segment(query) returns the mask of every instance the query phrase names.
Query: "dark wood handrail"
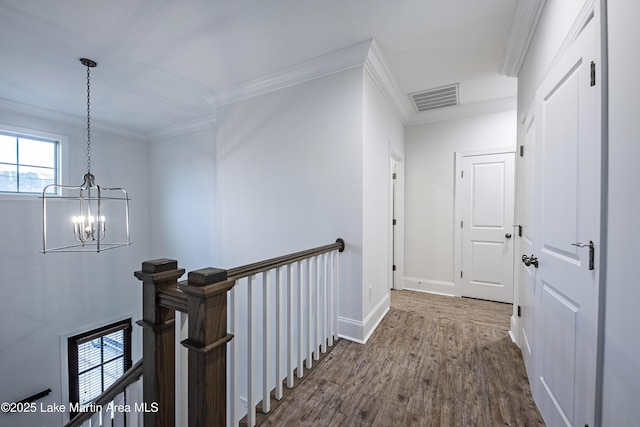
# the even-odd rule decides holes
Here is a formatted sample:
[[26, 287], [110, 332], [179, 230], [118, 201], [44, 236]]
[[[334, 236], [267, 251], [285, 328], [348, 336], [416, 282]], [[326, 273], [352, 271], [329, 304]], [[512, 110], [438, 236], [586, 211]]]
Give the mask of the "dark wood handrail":
[[52, 389], [47, 389], [28, 397], [23, 399], [17, 402], [21, 404], [32, 403], [46, 396], [51, 393]]
[[343, 253], [345, 246], [343, 239], [337, 239], [335, 243], [329, 244], [306, 250], [297, 252], [282, 256], [234, 268], [227, 270], [228, 280], [236, 280], [276, 268], [288, 264], [335, 250]]
[[[330, 244], [273, 258], [227, 270], [227, 280], [234, 281], [253, 275], [295, 262], [325, 253], [335, 250], [342, 252], [346, 246], [342, 239], [338, 239], [335, 243]], [[188, 281], [181, 281], [175, 286], [169, 286], [159, 291], [158, 296], [158, 305], [185, 313], [188, 311], [187, 302], [187, 297], [179, 288], [180, 285], [188, 284]]]
[[112, 401], [116, 396], [125, 391], [127, 387], [135, 382], [142, 376], [143, 370], [143, 359], [141, 359], [129, 369], [115, 382], [89, 405], [86, 406], [87, 411], [79, 413], [63, 427], [77, 427], [82, 425], [82, 423], [90, 419], [94, 413], [92, 409], [101, 407]]
[[[187, 296], [178, 288], [178, 284], [174, 286], [170, 286], [160, 291], [158, 297], [158, 304], [163, 307], [169, 308], [184, 313], [188, 313]], [[187, 281], [179, 282], [180, 283], [187, 283]]]

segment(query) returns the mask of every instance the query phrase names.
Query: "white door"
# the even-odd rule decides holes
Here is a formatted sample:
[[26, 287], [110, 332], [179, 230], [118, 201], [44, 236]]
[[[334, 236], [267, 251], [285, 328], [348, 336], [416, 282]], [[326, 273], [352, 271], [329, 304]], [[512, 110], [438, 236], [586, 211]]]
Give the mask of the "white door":
[[397, 289], [398, 278], [396, 246], [397, 244], [397, 192], [396, 184], [397, 180], [397, 160], [391, 157], [391, 182], [390, 186], [391, 192], [390, 199], [391, 197], [391, 212], [390, 212], [392, 220], [391, 233], [391, 261], [392, 279], [390, 285], [391, 289]]
[[462, 253], [461, 292], [462, 296], [513, 303], [513, 249], [514, 199], [514, 152], [504, 153], [463, 157], [462, 194]]
[[[600, 145], [597, 109], [600, 89], [591, 85], [591, 61], [595, 59], [596, 25], [592, 19], [540, 86], [536, 94], [536, 194], [535, 199], [533, 255], [538, 259], [538, 266], [535, 276], [537, 292], [536, 305], [538, 337], [534, 351], [538, 384], [533, 388], [534, 396], [547, 425], [594, 426], [598, 308], [598, 282], [595, 268], [598, 258], [600, 174]], [[574, 245], [594, 243], [595, 249]]]
[[536, 377], [531, 359], [535, 343], [535, 331], [532, 329], [535, 315], [534, 304], [536, 294], [535, 283], [536, 267], [530, 264], [526, 266], [521, 260], [522, 255], [530, 256], [533, 252], [533, 227], [535, 160], [535, 114], [529, 113], [523, 122], [523, 134], [518, 161], [517, 210], [517, 223], [519, 227], [515, 232], [518, 236], [516, 242], [516, 274], [519, 287], [519, 342], [526, 368], [530, 379]]

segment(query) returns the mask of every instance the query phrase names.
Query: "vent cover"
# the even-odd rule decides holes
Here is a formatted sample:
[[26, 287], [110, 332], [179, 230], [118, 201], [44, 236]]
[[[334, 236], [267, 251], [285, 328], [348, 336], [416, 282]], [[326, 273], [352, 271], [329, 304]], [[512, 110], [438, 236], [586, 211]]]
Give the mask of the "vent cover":
[[444, 107], [459, 105], [459, 83], [454, 84], [424, 91], [409, 94], [418, 112], [421, 112]]

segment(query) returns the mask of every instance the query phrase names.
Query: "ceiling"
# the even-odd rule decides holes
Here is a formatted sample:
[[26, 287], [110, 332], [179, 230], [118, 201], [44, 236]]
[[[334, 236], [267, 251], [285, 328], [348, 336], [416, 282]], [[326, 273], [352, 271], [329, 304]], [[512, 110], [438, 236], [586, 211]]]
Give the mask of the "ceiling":
[[401, 94], [407, 94], [459, 82], [460, 104], [470, 104], [516, 96], [516, 80], [499, 73], [519, 0], [179, 0], [23, 0], [0, 0], [0, 98], [5, 105], [37, 107], [86, 118], [86, 68], [77, 60], [87, 57], [96, 61], [99, 66], [91, 71], [92, 119], [143, 135], [215, 117], [217, 107], [210, 102], [212, 94], [262, 78], [373, 37]]

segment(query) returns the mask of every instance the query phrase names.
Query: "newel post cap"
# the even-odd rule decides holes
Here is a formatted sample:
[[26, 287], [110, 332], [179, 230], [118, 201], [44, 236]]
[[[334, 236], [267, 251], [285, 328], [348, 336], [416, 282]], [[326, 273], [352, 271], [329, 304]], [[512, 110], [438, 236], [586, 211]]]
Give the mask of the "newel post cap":
[[178, 264], [177, 260], [170, 259], [166, 258], [162, 258], [158, 259], [145, 261], [142, 264], [142, 271], [146, 273], [157, 273], [171, 270], [175, 270], [178, 268]]
[[220, 282], [227, 281], [227, 270], [210, 267], [198, 270], [192, 271], [188, 273], [188, 284], [191, 286], [204, 286]]
[[143, 261], [141, 270], [133, 273], [135, 277], [144, 282], [162, 283], [170, 281], [174, 281], [184, 274], [185, 270], [178, 267], [178, 262], [172, 259], [162, 258], [153, 260]]

